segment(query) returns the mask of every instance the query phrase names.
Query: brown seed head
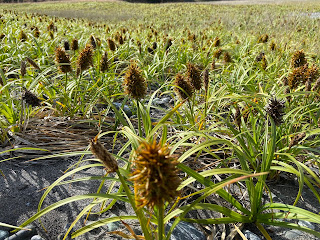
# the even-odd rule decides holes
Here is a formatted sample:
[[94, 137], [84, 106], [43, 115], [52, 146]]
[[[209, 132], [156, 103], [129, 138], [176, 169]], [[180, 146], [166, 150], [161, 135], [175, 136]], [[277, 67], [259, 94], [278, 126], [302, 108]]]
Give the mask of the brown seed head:
[[38, 70], [40, 70], [40, 68], [37, 63], [28, 57], [26, 57], [27, 62], [33, 67]]
[[271, 51], [275, 51], [276, 49], [276, 45], [274, 41], [272, 40], [270, 44], [270, 49]]
[[307, 70], [305, 80], [308, 81], [312, 82], [319, 77], [319, 68], [315, 65], [313, 65]]
[[220, 48], [216, 50], [213, 54], [213, 58], [215, 59], [219, 59], [222, 53], [222, 49]]
[[288, 86], [291, 88], [289, 89], [293, 89], [297, 88], [302, 82], [302, 84], [305, 83], [308, 70], [308, 64], [306, 64], [300, 67], [294, 68], [290, 74], [289, 73], [288, 80]]
[[77, 66], [80, 71], [81, 72], [88, 69], [89, 67], [93, 65], [93, 50], [91, 45], [87, 44], [85, 48], [81, 51], [77, 61]]
[[231, 63], [232, 61], [232, 60], [231, 56], [229, 52], [224, 52], [224, 54], [223, 59], [225, 63]]
[[316, 91], [320, 86], [320, 79], [319, 77], [312, 88], [312, 91]]
[[291, 140], [289, 144], [289, 149], [292, 149], [290, 148], [296, 145], [304, 138], [305, 138], [306, 134], [305, 132], [301, 132], [303, 133], [296, 134]]
[[101, 143], [96, 138], [90, 140], [90, 149], [93, 154], [99, 159], [108, 170], [108, 172], [115, 172], [118, 170], [118, 166], [117, 162], [113, 157]]
[[169, 49], [172, 45], [172, 40], [170, 37], [166, 42], [165, 46], [165, 50], [166, 52], [170, 50]]
[[38, 28], [39, 27], [35, 27], [33, 31], [34, 31], [34, 36], [35, 38], [39, 38], [40, 34], [40, 32]]
[[176, 198], [179, 194], [178, 187], [181, 181], [179, 177], [177, 168], [178, 162], [174, 156], [170, 155], [170, 151], [166, 146], [162, 146], [155, 141], [152, 143], [142, 142], [136, 152], [136, 157], [134, 161], [134, 171], [131, 176], [130, 180], [134, 182], [135, 196], [136, 203], [138, 208], [146, 206], [151, 209], [156, 206], [163, 206], [165, 202], [170, 202]]
[[93, 47], [91, 48], [96, 49], [97, 45], [95, 37], [92, 35], [90, 37], [89, 44]]
[[177, 87], [174, 88], [174, 90], [179, 98], [182, 100], [184, 100], [190, 98], [193, 94], [194, 89], [193, 88], [190, 84], [189, 82], [184, 79], [183, 75], [179, 74], [176, 75], [176, 76], [173, 84]]
[[103, 72], [107, 71], [108, 69], [108, 54], [106, 50], [101, 60], [100, 66], [100, 70]]
[[186, 72], [187, 78], [190, 83], [196, 90], [200, 90], [202, 85], [201, 76], [200, 78], [201, 73], [199, 69], [193, 64], [191, 63], [187, 63], [187, 74]]
[[116, 45], [113, 40], [109, 38], [108, 40], [107, 38], [107, 43], [109, 47], [109, 48], [111, 51], [115, 51], [116, 49]]
[[70, 50], [70, 45], [68, 40], [65, 40], [64, 43], [64, 50], [66, 51]]
[[286, 103], [282, 100], [277, 100], [276, 98], [273, 98], [269, 99], [269, 102], [265, 109], [267, 113], [274, 121], [275, 125], [279, 126], [282, 122], [282, 118], [284, 114], [284, 103]]
[[22, 42], [27, 41], [28, 38], [26, 34], [23, 30], [21, 30], [19, 36], [19, 40]]
[[293, 68], [297, 68], [303, 66], [307, 64], [307, 60], [306, 60], [304, 51], [302, 50], [298, 51], [296, 51], [292, 57], [291, 60], [291, 65]]
[[61, 72], [66, 73], [67, 73], [72, 71], [71, 66], [70, 60], [68, 55], [66, 53], [62, 48], [58, 47], [55, 51], [55, 60], [58, 65], [59, 65], [58, 68]]
[[41, 104], [41, 102], [39, 98], [35, 95], [26, 89], [25, 89], [24, 93], [22, 97], [23, 100], [28, 104], [34, 107], [36, 106], [40, 106]]
[[264, 34], [260, 35], [258, 39], [258, 43], [264, 43], [268, 42], [269, 36], [267, 34]]
[[142, 77], [140, 68], [137, 66], [135, 62], [131, 62], [131, 64], [124, 77], [124, 81], [123, 84], [125, 89], [125, 93], [129, 95], [133, 98], [135, 99], [139, 99], [143, 98], [146, 94], [147, 90], [146, 82], [144, 78]]
[[217, 37], [214, 39], [213, 46], [215, 47], [219, 47], [221, 42], [219, 37]]
[[23, 78], [26, 73], [26, 62], [25, 61], [21, 61], [21, 66], [20, 71]]
[[78, 44], [78, 40], [77, 39], [73, 39], [71, 45], [71, 49], [74, 51], [78, 50], [79, 46]]

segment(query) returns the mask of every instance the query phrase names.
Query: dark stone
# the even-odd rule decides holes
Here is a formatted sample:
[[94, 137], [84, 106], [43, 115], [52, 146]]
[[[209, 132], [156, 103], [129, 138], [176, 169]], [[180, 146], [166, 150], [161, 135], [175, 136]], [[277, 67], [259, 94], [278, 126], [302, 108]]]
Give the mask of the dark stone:
[[[181, 221], [178, 224], [174, 229], [170, 237], [170, 240], [206, 240], [206, 237], [203, 232], [199, 231], [193, 224]], [[170, 221], [165, 227], [166, 234], [169, 231], [172, 224]]]

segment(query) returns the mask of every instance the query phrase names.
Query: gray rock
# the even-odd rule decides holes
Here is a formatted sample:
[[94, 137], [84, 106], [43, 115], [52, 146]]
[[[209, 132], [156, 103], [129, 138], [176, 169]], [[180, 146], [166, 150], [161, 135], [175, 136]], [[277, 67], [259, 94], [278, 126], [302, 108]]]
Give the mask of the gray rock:
[[132, 112], [129, 106], [127, 105], [123, 105], [123, 107], [121, 103], [113, 102], [113, 104], [119, 111], [120, 109], [121, 108], [129, 118], [132, 116]]
[[0, 240], [4, 240], [5, 239], [8, 237], [9, 237], [9, 232], [4, 230], [0, 230]]
[[248, 230], [246, 230], [243, 232], [245, 236], [248, 240], [261, 240], [260, 237]]
[[165, 107], [169, 104], [170, 100], [170, 99], [169, 97], [165, 97], [163, 98], [154, 98], [153, 101], [152, 101], [154, 105], [156, 105], [160, 106], [164, 108]]
[[32, 237], [31, 240], [44, 240], [41, 236], [37, 235], [36, 235]]
[[31, 230], [21, 230], [17, 232], [13, 235], [12, 235], [8, 238], [5, 240], [24, 240], [29, 238], [29, 239], [33, 236], [37, 234], [35, 227], [33, 225], [29, 225], [24, 228], [29, 229]]
[[[117, 222], [112, 222], [107, 224], [108, 230], [109, 231], [114, 231], [120, 228], [120, 221], [115, 221]], [[117, 215], [111, 214], [110, 217], [114, 217]]]
[[[178, 224], [174, 229], [170, 237], [170, 240], [206, 240], [206, 237], [203, 232], [199, 231], [193, 224], [181, 221]], [[169, 231], [172, 224], [170, 221], [165, 227], [166, 234]]]
[[290, 230], [285, 233], [284, 237], [291, 240], [292, 239], [293, 239], [303, 236], [303, 232], [295, 229], [291, 230]]
[[315, 226], [311, 223], [307, 221], [303, 220], [299, 220], [298, 225], [309, 228], [313, 230], [315, 230]]

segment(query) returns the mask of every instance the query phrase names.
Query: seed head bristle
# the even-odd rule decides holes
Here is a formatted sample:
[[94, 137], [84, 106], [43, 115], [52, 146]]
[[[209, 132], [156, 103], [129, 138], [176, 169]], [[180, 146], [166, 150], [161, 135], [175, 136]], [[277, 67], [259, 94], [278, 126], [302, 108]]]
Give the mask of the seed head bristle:
[[142, 75], [141, 76], [141, 71], [140, 69], [135, 62], [131, 62], [131, 63], [128, 70], [127, 70], [125, 75], [123, 84], [125, 89], [125, 93], [129, 95], [133, 98], [135, 99], [139, 99], [143, 98], [146, 94], [147, 90], [146, 82]]
[[215, 47], [219, 47], [221, 42], [219, 37], [217, 37], [214, 39], [213, 46]]
[[320, 78], [318, 78], [314, 85], [313, 84], [312, 91], [316, 91], [320, 86]]
[[216, 50], [213, 54], [213, 58], [215, 59], [219, 59], [222, 53], [222, 49], [220, 48]]
[[267, 113], [273, 120], [276, 126], [280, 125], [282, 122], [282, 118], [284, 114], [284, 105], [285, 101], [281, 100], [277, 100], [276, 98], [273, 98], [269, 99], [269, 102], [265, 109]]
[[296, 134], [291, 140], [289, 144], [289, 149], [292, 149], [290, 148], [296, 145], [304, 138], [305, 138], [306, 134], [305, 132], [301, 132], [303, 133]]
[[134, 160], [134, 170], [129, 180], [133, 181], [135, 192], [135, 199], [138, 209], [146, 206], [151, 209], [156, 206], [163, 206], [167, 202], [171, 202], [180, 194], [177, 189], [181, 181], [178, 175], [178, 170], [177, 168], [178, 162], [175, 156], [170, 155], [170, 150], [166, 147], [153, 141], [152, 143], [142, 142], [136, 151], [136, 156]]
[[96, 49], [97, 45], [95, 37], [92, 35], [90, 37], [89, 44], [93, 47], [91, 48]]
[[66, 51], [70, 50], [70, 45], [68, 40], [65, 40], [64, 43], [64, 50]]
[[116, 49], [116, 45], [112, 39], [108, 38], [107, 41], [108, 46], [111, 51], [115, 51]]
[[308, 71], [308, 64], [306, 64], [300, 67], [294, 68], [290, 74], [289, 73], [288, 80], [288, 86], [291, 88], [289, 89], [293, 89], [297, 88], [302, 82], [304, 84], [306, 80], [306, 76]]
[[26, 57], [26, 61], [33, 67], [38, 70], [40, 70], [40, 68], [37, 63], [28, 57]]
[[42, 105], [41, 104], [41, 102], [39, 98], [35, 95], [26, 89], [25, 89], [24, 93], [22, 97], [23, 100], [28, 104], [34, 107]]
[[202, 85], [201, 77], [201, 73], [199, 69], [193, 64], [191, 63], [187, 63], [187, 74], [186, 72], [187, 78], [190, 83], [196, 90], [200, 90]]
[[224, 63], [231, 63], [232, 61], [232, 60], [231, 56], [229, 52], [224, 52], [224, 56], [223, 57]]
[[260, 35], [258, 39], [258, 43], [264, 43], [268, 42], [269, 37], [268, 34], [264, 34]]
[[209, 87], [209, 70], [207, 69], [205, 69], [203, 73], [203, 79], [205, 91], [207, 94]]
[[80, 71], [81, 72], [88, 69], [89, 67], [93, 65], [93, 50], [91, 45], [87, 44], [85, 48], [81, 51], [77, 61], [77, 67]]
[[108, 69], [109, 64], [108, 63], [108, 54], [106, 50], [101, 60], [100, 66], [100, 70], [103, 72], [107, 71]]
[[108, 170], [108, 172], [115, 172], [118, 170], [118, 166], [117, 162], [104, 146], [103, 146], [97, 138], [95, 138], [90, 140], [90, 149], [93, 154], [99, 159]]
[[174, 89], [175, 92], [180, 99], [183, 100], [190, 98], [193, 94], [194, 90], [192, 86], [191, 86], [189, 82], [184, 79], [183, 75], [182, 75], [178, 73], [176, 76], [173, 84], [176, 86]]
[[295, 68], [301, 67], [307, 64], [307, 60], [306, 60], [304, 51], [302, 50], [298, 51], [296, 51], [293, 55], [291, 59], [291, 65], [294, 69]]
[[77, 39], [73, 39], [71, 45], [71, 49], [74, 51], [78, 50], [79, 46], [78, 44], [78, 40]]
[[19, 40], [22, 42], [27, 41], [28, 38], [26, 34], [23, 30], [21, 30], [19, 36]]
[[20, 69], [21, 75], [23, 78], [26, 73], [26, 61], [21, 61], [21, 66]]
[[63, 73], [67, 73], [72, 71], [71, 65], [69, 57], [66, 53], [62, 48], [58, 47], [55, 51], [55, 60], [58, 65], [58, 69]]

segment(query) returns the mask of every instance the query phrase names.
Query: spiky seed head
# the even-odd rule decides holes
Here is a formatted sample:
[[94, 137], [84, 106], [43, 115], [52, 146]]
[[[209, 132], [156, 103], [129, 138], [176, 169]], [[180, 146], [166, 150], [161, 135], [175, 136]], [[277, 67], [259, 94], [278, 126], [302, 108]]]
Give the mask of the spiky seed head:
[[217, 37], [214, 39], [213, 46], [215, 47], [219, 47], [221, 42], [219, 37]]
[[207, 94], [209, 87], [209, 70], [207, 69], [205, 69], [203, 73], [203, 79], [205, 91]]
[[298, 51], [296, 51], [293, 55], [291, 59], [291, 65], [293, 68], [297, 68], [303, 66], [307, 64], [307, 60], [306, 60], [304, 51], [302, 50]]
[[70, 45], [68, 40], [65, 40], [63, 44], [64, 44], [64, 50], [66, 51], [70, 50]]
[[58, 65], [58, 69], [63, 73], [67, 73], [72, 71], [71, 66], [70, 60], [68, 55], [66, 53], [62, 48], [58, 47], [55, 51], [55, 60]]
[[37, 63], [28, 57], [26, 57], [26, 61], [33, 67], [38, 70], [40, 70], [40, 68]]
[[301, 132], [303, 133], [296, 134], [291, 140], [289, 144], [289, 149], [292, 149], [290, 148], [298, 144], [302, 139], [306, 137], [306, 133], [305, 132]]
[[213, 58], [215, 59], [219, 59], [222, 53], [222, 49], [220, 48], [216, 50], [213, 54]]
[[20, 71], [23, 78], [26, 73], [26, 61], [21, 61], [21, 66]]
[[266, 69], [268, 65], [268, 63], [265, 56], [263, 56], [261, 62], [261, 68], [265, 70], [266, 70]]
[[264, 52], [260, 52], [258, 56], [257, 54], [255, 61], [257, 62], [260, 62], [265, 55], [265, 53]]
[[289, 89], [294, 89], [298, 87], [301, 83], [305, 83], [308, 70], [308, 64], [305, 64], [305, 65], [295, 68], [292, 71], [289, 75], [288, 78], [288, 86], [291, 88]]
[[33, 31], [34, 32], [34, 36], [35, 38], [39, 38], [40, 34], [40, 32], [38, 28], [39, 27], [35, 27]]
[[276, 49], [276, 45], [274, 41], [272, 40], [270, 44], [270, 49], [271, 51], [275, 51]]
[[183, 75], [182, 75], [178, 73], [176, 76], [173, 84], [176, 86], [174, 89], [175, 92], [180, 99], [183, 100], [190, 98], [193, 94], [194, 90], [192, 86], [191, 86], [189, 82], [184, 79]]
[[268, 34], [264, 34], [260, 35], [258, 39], [258, 43], [264, 43], [268, 42], [269, 37]]
[[74, 51], [78, 50], [79, 46], [78, 44], [78, 40], [77, 39], [73, 39], [71, 45], [71, 49]]
[[50, 31], [54, 31], [55, 30], [55, 26], [52, 20], [47, 27], [47, 30]]
[[309, 81], [312, 82], [319, 77], [319, 69], [316, 65], [312, 65], [307, 71], [306, 74], [305, 81]]
[[150, 54], [153, 54], [154, 53], [154, 49], [150, 47], [148, 47], [147, 50]]
[[99, 159], [108, 170], [108, 172], [115, 172], [118, 170], [118, 166], [117, 162], [104, 146], [97, 140], [97, 137], [94, 137], [96, 138], [90, 140], [90, 149], [93, 154]]
[[87, 44], [85, 48], [81, 51], [77, 61], [77, 68], [80, 69], [80, 73], [81, 72], [88, 69], [89, 67], [93, 65], [93, 50], [91, 45], [89, 44]]
[[127, 70], [125, 75], [123, 84], [125, 89], [125, 93], [129, 95], [133, 98], [135, 99], [139, 99], [143, 98], [146, 94], [147, 90], [146, 82], [141, 73], [140, 69], [135, 62], [131, 62], [131, 63], [128, 70]]
[[163, 206], [166, 202], [170, 202], [180, 195], [177, 189], [181, 182], [179, 177], [177, 168], [178, 162], [175, 156], [171, 155], [169, 150], [167, 147], [153, 141], [152, 143], [142, 142], [135, 152], [136, 156], [134, 160], [134, 170], [129, 180], [133, 181], [134, 185], [135, 199], [138, 209], [146, 206], [151, 209], [156, 206]]
[[157, 48], [157, 42], [153, 42], [152, 48], [154, 49], [152, 50], [156, 50]]
[[231, 56], [229, 52], [224, 52], [224, 54], [223, 59], [225, 63], [231, 63], [232, 61], [232, 60]]
[[96, 49], [97, 46], [95, 37], [92, 35], [90, 37], [89, 44], [93, 47], [91, 48]]
[[53, 31], [51, 31], [50, 30], [49, 35], [52, 40], [54, 39], [54, 35]]
[[107, 71], [108, 69], [108, 54], [106, 50], [101, 60], [100, 66], [100, 70], [103, 72]]
[[190, 83], [196, 90], [200, 90], [202, 85], [201, 77], [201, 73], [199, 69], [193, 64], [191, 63], [187, 63], [187, 74], [186, 72], [187, 78]]
[[216, 67], [215, 60], [213, 57], [211, 64], [211, 70], [215, 70]]
[[118, 41], [120, 45], [124, 44], [124, 40], [122, 35], [119, 35], [119, 40]]
[[41, 102], [39, 98], [35, 95], [26, 89], [25, 90], [23, 94], [22, 99], [28, 104], [34, 107], [42, 105], [41, 104]]
[[112, 39], [108, 38], [107, 41], [108, 46], [111, 51], [115, 51], [116, 49], [116, 45]]
[[166, 52], [169, 51], [169, 50], [172, 45], [172, 40], [170, 37], [166, 42], [165, 46], [165, 50]]
[[19, 36], [19, 40], [22, 42], [27, 41], [28, 38], [26, 34], [23, 30], [21, 30]]
[[279, 126], [282, 122], [282, 118], [284, 114], [284, 105], [285, 101], [281, 100], [277, 100], [276, 98], [271, 98], [265, 109], [266, 113], [272, 118], [275, 124], [275, 125]]

